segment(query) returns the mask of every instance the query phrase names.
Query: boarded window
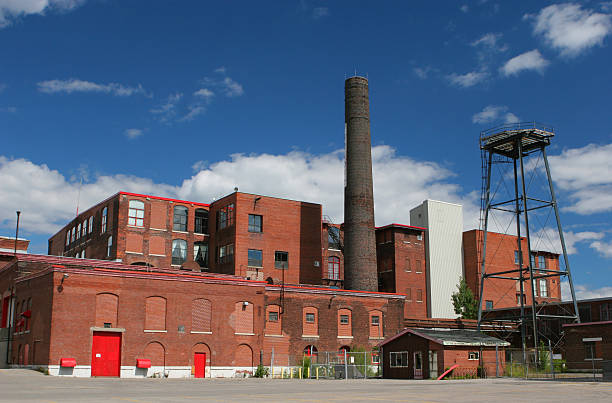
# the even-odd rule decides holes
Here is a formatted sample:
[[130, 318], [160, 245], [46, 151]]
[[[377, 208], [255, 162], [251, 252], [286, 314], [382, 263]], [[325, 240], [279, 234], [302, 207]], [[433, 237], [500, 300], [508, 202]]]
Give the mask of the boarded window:
[[352, 328], [351, 311], [348, 309], [338, 309], [338, 336], [344, 337], [348, 337], [352, 336]]
[[150, 342], [145, 348], [143, 352], [143, 357], [137, 357], [151, 360], [151, 366], [165, 366], [165, 348], [161, 343], [157, 342]]
[[417, 292], [416, 297], [416, 301], [419, 302], [423, 302], [423, 293], [422, 289], [418, 289]]
[[126, 251], [131, 252], [142, 253], [143, 251], [143, 236], [137, 233], [127, 233], [126, 238]]
[[253, 317], [254, 311], [252, 303], [246, 301], [242, 301], [235, 304], [235, 333], [246, 334], [251, 334], [254, 332], [253, 327]]
[[165, 255], [166, 254], [165, 247], [166, 241], [164, 238], [157, 236], [151, 236], [149, 239], [149, 254], [161, 255]]
[[105, 323], [111, 323], [110, 327], [117, 327], [118, 305], [118, 296], [113, 294], [107, 293], [96, 294], [95, 322], [95, 326], [100, 327], [104, 327]]
[[313, 307], [304, 307], [303, 310], [303, 335], [308, 335], [312, 336], [314, 335], [318, 335], [318, 312], [317, 308]]
[[383, 318], [382, 311], [374, 310], [369, 312], [370, 323], [369, 330], [369, 338], [381, 338], [384, 336], [383, 327]]
[[161, 203], [151, 203], [151, 216], [150, 227], [154, 229], [160, 229], [165, 230], [167, 227], [166, 223], [167, 219], [167, 209], [165, 204]]
[[406, 301], [410, 302], [412, 301], [411, 288], [407, 288], [406, 291]]
[[197, 332], [211, 332], [211, 302], [206, 299], [195, 299], [192, 303], [192, 331]]
[[147, 297], [146, 300], [145, 325], [145, 330], [166, 330], [166, 299], [162, 297]]
[[268, 305], [266, 308], [266, 323], [265, 334], [272, 335], [282, 335], [282, 325], [280, 311], [280, 306], [276, 305]]
[[246, 369], [251, 369], [253, 365], [253, 352], [251, 348], [247, 345], [241, 343], [236, 350], [234, 364], [237, 367], [243, 367]]

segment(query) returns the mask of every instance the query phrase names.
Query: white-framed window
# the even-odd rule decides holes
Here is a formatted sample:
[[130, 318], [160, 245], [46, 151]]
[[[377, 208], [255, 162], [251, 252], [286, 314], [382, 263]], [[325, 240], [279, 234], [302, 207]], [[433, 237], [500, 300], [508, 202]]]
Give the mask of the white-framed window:
[[91, 216], [89, 218], [88, 228], [88, 232], [91, 233], [93, 232], [93, 226], [94, 218], [95, 217]]
[[380, 357], [378, 353], [379, 352], [373, 352], [372, 355], [372, 364], [379, 364], [380, 362]]
[[75, 228], [72, 228], [71, 231], [71, 238], [70, 236], [71, 243], [75, 241]]
[[82, 231], [82, 237], [85, 237], [87, 234], [87, 229], [88, 229], [87, 227], [88, 223], [87, 219], [83, 222]]
[[340, 260], [339, 257], [334, 256], [330, 256], [328, 259], [328, 279], [337, 280], [339, 279], [340, 264]]
[[106, 207], [104, 207], [102, 211], [101, 231], [102, 233], [106, 232], [107, 228], [107, 222], [108, 208]]
[[110, 236], [109, 237], [107, 243], [107, 257], [110, 257], [111, 255], [112, 247], [113, 243], [113, 239], [112, 235]]
[[187, 241], [180, 239], [176, 239], [172, 241], [172, 265], [181, 265], [186, 261], [187, 257]]
[[77, 227], [75, 238], [78, 239], [79, 239], [81, 235], [82, 225], [80, 222]]
[[71, 230], [70, 228], [66, 233], [66, 246], [68, 246], [70, 244]]
[[129, 200], [128, 221], [128, 225], [143, 227], [144, 225], [144, 211], [145, 207], [144, 202], [137, 200]]
[[479, 352], [477, 351], [473, 351], [475, 352], [469, 352], [468, 355], [468, 360], [479, 360]]
[[390, 352], [390, 367], [394, 368], [407, 367], [408, 367], [408, 352], [404, 351], [402, 352]]
[[545, 256], [541, 255], [539, 255], [538, 258], [538, 268], [545, 269], [546, 267], [546, 261]]
[[423, 237], [422, 234], [418, 234], [417, 236], [417, 240], [422, 241]]
[[540, 279], [539, 284], [540, 282], [540, 296], [544, 298], [548, 297], [547, 284], [547, 283], [545, 279]]

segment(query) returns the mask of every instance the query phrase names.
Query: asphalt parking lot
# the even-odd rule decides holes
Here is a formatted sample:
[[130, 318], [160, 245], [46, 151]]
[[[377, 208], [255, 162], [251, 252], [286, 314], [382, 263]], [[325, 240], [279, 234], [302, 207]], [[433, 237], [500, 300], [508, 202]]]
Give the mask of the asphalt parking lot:
[[262, 379], [128, 379], [106, 378], [71, 378], [46, 376], [37, 372], [25, 370], [0, 370], [0, 402], [134, 402], [138, 403], [157, 402], [184, 402], [201, 401], [224, 402], [447, 402], [501, 401], [514, 402], [602, 402], [612, 400], [612, 383], [593, 382], [528, 381], [509, 379], [450, 381], [378, 380], [284, 380]]

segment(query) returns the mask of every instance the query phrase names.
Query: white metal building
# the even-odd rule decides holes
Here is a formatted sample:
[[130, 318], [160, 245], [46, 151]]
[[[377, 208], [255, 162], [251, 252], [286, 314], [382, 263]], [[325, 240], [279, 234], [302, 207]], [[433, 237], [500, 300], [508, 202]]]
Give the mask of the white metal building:
[[457, 289], [456, 287], [463, 274], [462, 241], [463, 222], [462, 205], [434, 200], [426, 200], [420, 205], [410, 211], [410, 221], [411, 225], [428, 228], [425, 234], [426, 238], [427, 282], [427, 306], [428, 316], [434, 318], [454, 318], [458, 316], [454, 311], [451, 296]]

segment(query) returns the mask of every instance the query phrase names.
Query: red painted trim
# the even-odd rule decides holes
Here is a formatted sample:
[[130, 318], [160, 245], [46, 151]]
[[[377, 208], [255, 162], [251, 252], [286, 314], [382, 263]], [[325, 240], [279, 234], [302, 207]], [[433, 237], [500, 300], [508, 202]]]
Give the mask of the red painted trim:
[[158, 196], [146, 195], [120, 191], [122, 192], [119, 192], [120, 195], [124, 195], [137, 197], [150, 198], [159, 200], [170, 201], [179, 203], [192, 204], [201, 206], [210, 207], [210, 204], [197, 202], [188, 201], [176, 199], [167, 198]]
[[457, 364], [454, 365], [450, 367], [450, 368], [437, 378], [437, 380], [441, 380], [442, 379], [448, 374], [456, 368], [460, 366]]
[[423, 227], [412, 226], [403, 224], [393, 223], [392, 224], [384, 225], [386, 226], [375, 227], [375, 229], [380, 230], [385, 229], [391, 227], [399, 227], [403, 228], [419, 230], [426, 231], [427, 229]]
[[576, 323], [564, 324], [561, 326], [566, 327], [574, 327], [581, 326], [600, 325], [607, 325], [612, 324], [612, 321], [601, 321], [597, 322], [590, 322]]
[[[300, 286], [288, 285], [283, 286], [285, 289], [290, 288], [298, 289], [315, 290], [338, 292], [362, 293], [382, 295], [405, 296], [405, 294], [395, 293], [390, 293], [370, 291], [361, 291], [357, 290], [339, 289], [332, 288], [312, 287]], [[280, 288], [281, 286], [275, 285], [276, 288]]]
[[242, 279], [226, 278], [206, 276], [201, 276], [191, 275], [180, 273], [169, 273], [150, 271], [152, 272], [147, 272], [130, 270], [116, 269], [95, 268], [92, 270], [96, 271], [129, 274], [135, 274], [153, 276], [162, 276], [182, 278], [187, 278], [202, 279], [223, 281], [236, 282], [244, 282], [260, 284], [264, 285], [267, 284], [265, 281], [261, 281]]

